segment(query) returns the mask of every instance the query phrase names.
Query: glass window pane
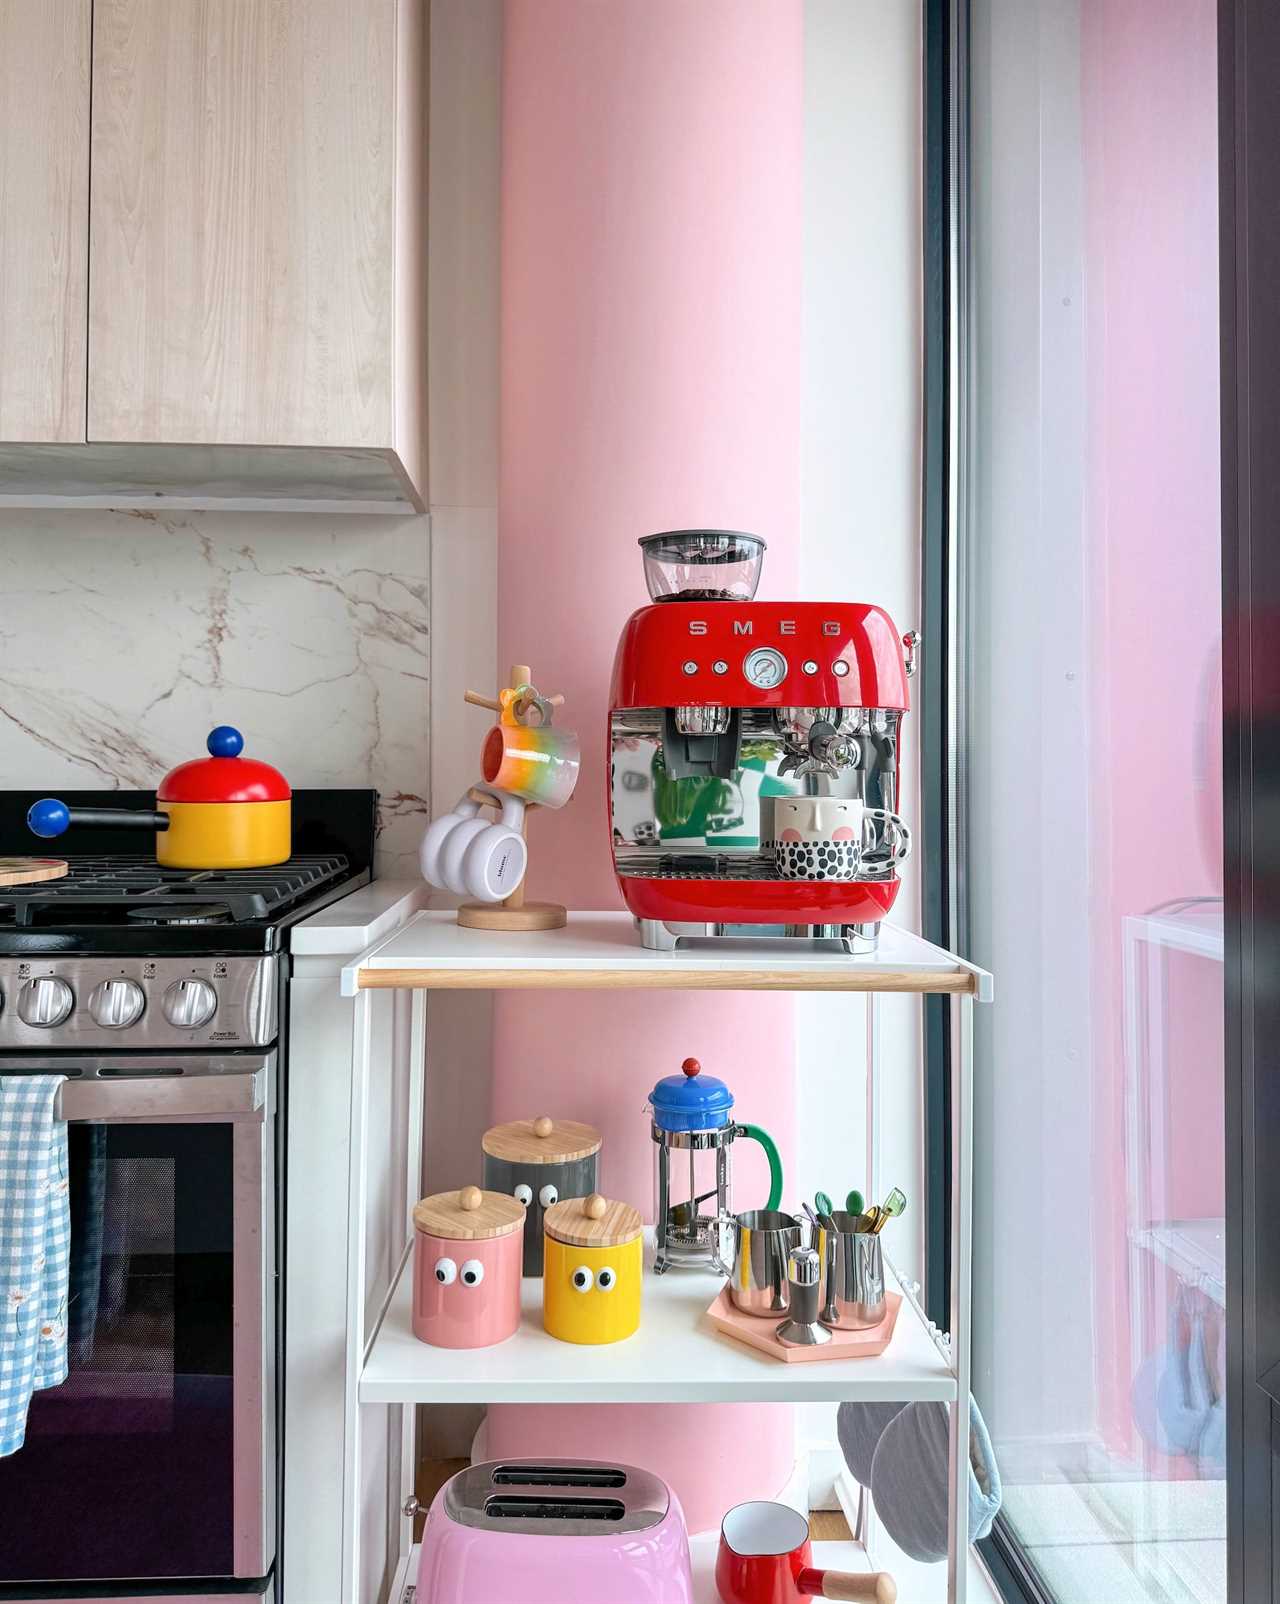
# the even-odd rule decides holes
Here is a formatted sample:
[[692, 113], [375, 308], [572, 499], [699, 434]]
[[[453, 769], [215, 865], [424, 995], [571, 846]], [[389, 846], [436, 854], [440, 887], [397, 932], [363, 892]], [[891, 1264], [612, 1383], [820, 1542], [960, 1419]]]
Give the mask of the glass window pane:
[[1055, 1597], [1070, 1604], [1225, 1600], [1221, 771], [1216, 32], [1215, 0], [976, 0], [973, 10], [973, 195], [976, 418], [969, 885], [976, 957], [998, 976], [997, 1004], [980, 1023], [975, 1387], [1000, 1454], [1010, 1527]]

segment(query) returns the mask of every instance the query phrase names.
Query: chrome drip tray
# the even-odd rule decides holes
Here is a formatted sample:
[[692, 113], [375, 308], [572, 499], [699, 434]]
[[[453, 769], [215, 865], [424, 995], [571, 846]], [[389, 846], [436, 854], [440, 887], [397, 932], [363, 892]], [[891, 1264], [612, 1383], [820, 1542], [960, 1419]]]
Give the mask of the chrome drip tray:
[[833, 924], [768, 926], [707, 923], [680, 923], [651, 919], [636, 919], [642, 946], [648, 950], [668, 952], [737, 949], [758, 954], [771, 952], [794, 956], [798, 947], [808, 952], [858, 956], [874, 955], [878, 945], [880, 924], [854, 925]]

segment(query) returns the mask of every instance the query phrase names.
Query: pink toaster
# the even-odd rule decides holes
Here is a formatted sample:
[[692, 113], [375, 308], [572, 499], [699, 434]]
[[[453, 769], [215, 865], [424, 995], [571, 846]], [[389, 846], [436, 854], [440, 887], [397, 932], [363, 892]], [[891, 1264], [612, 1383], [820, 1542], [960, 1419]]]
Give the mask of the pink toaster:
[[423, 1536], [416, 1595], [417, 1604], [581, 1604], [693, 1604], [688, 1538], [677, 1496], [660, 1478], [641, 1469], [601, 1462], [551, 1459], [480, 1463], [458, 1473], [441, 1488], [431, 1505]]

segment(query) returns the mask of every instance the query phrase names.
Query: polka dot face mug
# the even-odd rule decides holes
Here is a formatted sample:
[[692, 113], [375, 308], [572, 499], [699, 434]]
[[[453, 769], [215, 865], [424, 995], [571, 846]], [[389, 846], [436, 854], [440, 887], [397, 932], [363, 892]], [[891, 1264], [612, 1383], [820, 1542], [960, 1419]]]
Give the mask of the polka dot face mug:
[[774, 848], [777, 871], [780, 877], [811, 880], [846, 880], [889, 877], [910, 852], [910, 832], [899, 816], [884, 809], [867, 808], [859, 799], [825, 797], [778, 797], [774, 803]]

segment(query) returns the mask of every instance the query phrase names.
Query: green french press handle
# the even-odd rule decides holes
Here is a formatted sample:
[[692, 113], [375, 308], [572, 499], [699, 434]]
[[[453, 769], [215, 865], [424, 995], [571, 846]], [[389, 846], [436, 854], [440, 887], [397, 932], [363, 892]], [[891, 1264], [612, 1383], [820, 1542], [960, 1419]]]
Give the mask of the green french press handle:
[[769, 1166], [770, 1176], [770, 1190], [767, 1202], [764, 1206], [769, 1212], [779, 1209], [783, 1188], [783, 1176], [781, 1160], [776, 1144], [766, 1131], [756, 1125], [743, 1124], [738, 1127], [742, 1135], [758, 1142], [763, 1149]]

